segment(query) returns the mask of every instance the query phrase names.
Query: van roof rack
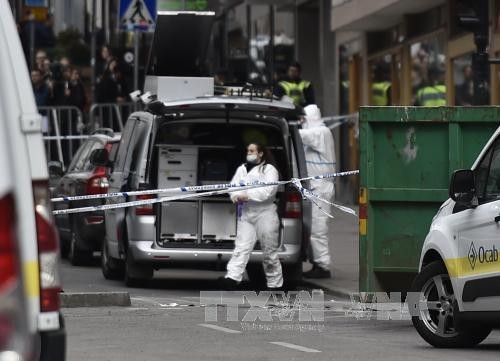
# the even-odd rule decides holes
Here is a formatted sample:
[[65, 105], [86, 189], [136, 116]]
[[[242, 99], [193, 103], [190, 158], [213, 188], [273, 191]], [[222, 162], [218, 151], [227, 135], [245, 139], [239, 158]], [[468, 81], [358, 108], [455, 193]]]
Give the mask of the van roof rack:
[[110, 128], [98, 128], [92, 132], [92, 135], [99, 134], [106, 135], [110, 137], [114, 137], [114, 130]]
[[222, 95], [240, 97], [247, 97], [251, 100], [254, 98], [259, 98], [259, 100], [267, 100], [271, 102], [274, 100], [279, 100], [274, 95], [272, 86], [264, 85], [258, 85], [247, 83], [242, 86], [214, 86], [214, 95]]

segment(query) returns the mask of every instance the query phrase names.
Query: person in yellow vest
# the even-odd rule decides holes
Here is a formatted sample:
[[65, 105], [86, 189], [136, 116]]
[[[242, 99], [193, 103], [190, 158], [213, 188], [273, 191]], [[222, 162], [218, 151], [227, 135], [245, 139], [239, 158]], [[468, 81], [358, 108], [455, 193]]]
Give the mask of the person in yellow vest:
[[391, 105], [391, 90], [390, 73], [389, 64], [384, 61], [380, 61], [375, 67], [373, 77], [373, 82], [371, 88], [371, 94], [372, 98], [371, 105], [378, 106], [386, 106]]
[[434, 66], [428, 69], [428, 81], [426, 85], [419, 89], [417, 93], [415, 105], [432, 107], [433, 106], [446, 106], [447, 103], [446, 98], [446, 87], [443, 80], [444, 70], [436, 66]]
[[281, 99], [286, 96], [293, 100], [295, 105], [304, 107], [311, 104], [315, 104], [315, 99], [313, 87], [310, 81], [303, 80], [301, 77], [301, 65], [297, 61], [289, 65], [287, 73], [287, 78], [279, 82], [277, 87], [274, 88], [274, 94]]

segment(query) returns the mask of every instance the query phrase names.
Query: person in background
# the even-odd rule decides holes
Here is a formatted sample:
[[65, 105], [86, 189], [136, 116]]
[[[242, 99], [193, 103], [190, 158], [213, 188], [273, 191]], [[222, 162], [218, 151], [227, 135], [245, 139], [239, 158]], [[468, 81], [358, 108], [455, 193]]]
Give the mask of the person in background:
[[96, 72], [97, 82], [100, 82], [109, 66], [109, 63], [114, 59], [113, 57], [113, 53], [111, 47], [108, 45], [104, 45], [101, 47], [100, 54], [100, 60], [97, 62], [96, 67]]
[[280, 81], [274, 89], [274, 92], [277, 97], [282, 98], [285, 96], [292, 99], [293, 103], [297, 106], [301, 106], [303, 107], [315, 103], [315, 97], [312, 82], [301, 79], [301, 74], [302, 68], [299, 62], [295, 62], [290, 64], [287, 71], [287, 76], [285, 80]]
[[[336, 169], [336, 160], [334, 139], [330, 129], [326, 127], [321, 118], [321, 113], [317, 105], [313, 104], [304, 107], [305, 117], [302, 127], [299, 131], [304, 146], [308, 176], [313, 176], [331, 173], [335, 173]], [[310, 270], [302, 275], [307, 278], [331, 278], [331, 260], [329, 248], [329, 218], [326, 213], [331, 213], [331, 206], [323, 202], [319, 202], [323, 212], [316, 205], [312, 205], [312, 219], [310, 245], [310, 253], [309, 258], [314, 267]], [[322, 198], [330, 202], [334, 199], [334, 183], [330, 180], [311, 180], [311, 190]]]
[[447, 103], [446, 98], [446, 88], [443, 77], [444, 75], [444, 70], [437, 65], [434, 65], [429, 68], [428, 73], [428, 82], [417, 92], [416, 103], [415, 105], [422, 106], [446, 106]]
[[117, 60], [113, 58], [109, 63], [105, 71], [101, 80], [98, 85], [97, 100], [101, 103], [123, 103], [127, 101], [129, 93], [127, 83], [122, 74]]
[[464, 78], [462, 83], [456, 87], [456, 98], [455, 103], [459, 106], [471, 106], [474, 102], [474, 92], [472, 68], [471, 65], [468, 64], [463, 67], [463, 76]]
[[46, 106], [50, 104], [51, 100], [51, 94], [50, 90], [48, 86], [44, 80], [41, 73], [39, 69], [33, 69], [31, 72], [31, 78], [36, 104], [38, 107], [42, 106]]
[[375, 106], [386, 106], [391, 105], [391, 91], [390, 72], [390, 68], [389, 64], [382, 60], [375, 65], [373, 76], [373, 82], [371, 86], [371, 95], [372, 99], [371, 104]]
[[[269, 186], [230, 193], [231, 200], [238, 205], [238, 213], [237, 236], [232, 256], [228, 263], [226, 276], [219, 281], [226, 290], [234, 290], [242, 280], [250, 255], [258, 238], [261, 244], [263, 255], [263, 266], [267, 281], [268, 290], [279, 290], [283, 285], [283, 279], [281, 263], [278, 257], [279, 237], [279, 228], [280, 224], [277, 212], [277, 207], [274, 202], [277, 191], [277, 186]], [[246, 163], [238, 167], [231, 181], [233, 183], [258, 181], [263, 182], [278, 182], [279, 174], [275, 166], [273, 157], [269, 150], [259, 143], [254, 142], [249, 144], [247, 148]]]

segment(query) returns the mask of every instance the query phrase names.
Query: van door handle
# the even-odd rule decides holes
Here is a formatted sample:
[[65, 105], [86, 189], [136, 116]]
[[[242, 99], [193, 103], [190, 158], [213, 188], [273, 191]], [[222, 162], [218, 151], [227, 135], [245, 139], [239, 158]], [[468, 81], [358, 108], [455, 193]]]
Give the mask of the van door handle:
[[494, 220], [496, 223], [500, 222], [500, 215], [499, 215], [495, 217]]

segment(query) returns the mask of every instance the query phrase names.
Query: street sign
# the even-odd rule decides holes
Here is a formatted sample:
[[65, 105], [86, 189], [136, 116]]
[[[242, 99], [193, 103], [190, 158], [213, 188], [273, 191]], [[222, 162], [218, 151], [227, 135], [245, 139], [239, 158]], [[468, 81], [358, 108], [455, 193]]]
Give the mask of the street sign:
[[153, 31], [155, 25], [156, 13], [156, 0], [121, 0], [119, 7], [119, 24], [120, 28], [129, 31], [139, 30], [142, 31]]

